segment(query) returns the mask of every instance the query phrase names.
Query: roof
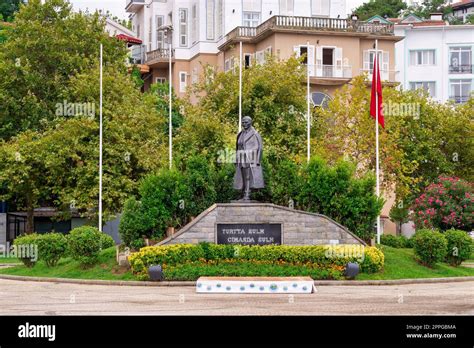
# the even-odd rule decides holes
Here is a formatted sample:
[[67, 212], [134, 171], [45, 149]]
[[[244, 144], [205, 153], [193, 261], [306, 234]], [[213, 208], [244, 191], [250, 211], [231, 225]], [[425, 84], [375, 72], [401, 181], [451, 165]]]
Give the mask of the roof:
[[390, 20], [388, 19], [382, 18], [384, 17], [377, 15], [375, 15], [366, 20], [366, 22], [371, 23], [375, 20], [377, 20], [381, 22], [381, 23], [390, 24]]
[[462, 1], [451, 4], [450, 7], [454, 9], [468, 7], [474, 7], [474, 0], [462, 0]]
[[[61, 214], [56, 208], [50, 207], [41, 207], [39, 208], [35, 208], [34, 211], [34, 217], [53, 217], [57, 216]], [[70, 209], [71, 217], [75, 217], [76, 218], [81, 217], [80, 213], [75, 209]], [[27, 216], [27, 212], [12, 212], [8, 214], [10, 214], [18, 216]]]

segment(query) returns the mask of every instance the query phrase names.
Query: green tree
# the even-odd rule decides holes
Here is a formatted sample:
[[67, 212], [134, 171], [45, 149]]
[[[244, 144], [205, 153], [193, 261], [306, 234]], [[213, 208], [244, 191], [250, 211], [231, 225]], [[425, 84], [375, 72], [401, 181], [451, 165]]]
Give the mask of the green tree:
[[[465, 105], [442, 104], [432, 100], [422, 91], [402, 91], [389, 87], [383, 89], [384, 97], [385, 129], [380, 129], [380, 159], [382, 188], [389, 192], [395, 189], [398, 201], [405, 200], [404, 205], [409, 205], [411, 200], [426, 186], [442, 174], [452, 174], [471, 181], [474, 155], [473, 145], [474, 128], [472, 120], [472, 97]], [[353, 79], [352, 86], [345, 86], [335, 93], [333, 100], [329, 104], [329, 109], [320, 109], [314, 126], [315, 134], [313, 141], [313, 150], [334, 164], [338, 159], [346, 157], [358, 163], [358, 174], [375, 170], [375, 137], [374, 120], [369, 116], [370, 92], [362, 76]]]
[[104, 31], [105, 21], [97, 14], [76, 13], [72, 11], [72, 5], [64, 0], [48, 0], [43, 4], [38, 0], [30, 0], [16, 15], [14, 21], [15, 30], [11, 31], [7, 40], [0, 51], [0, 139], [7, 139], [26, 129], [37, 130], [46, 129], [50, 123], [62, 117], [57, 114], [57, 103], [77, 101], [68, 99], [74, 77], [94, 67], [99, 59], [99, 43], [104, 45], [104, 66], [112, 66], [117, 70], [126, 72], [125, 61], [127, 52], [124, 43], [110, 38]]
[[2, 2], [0, 2], [0, 20], [2, 20], [11, 21], [13, 18], [15, 13], [19, 10], [21, 5], [26, 3], [26, 1], [24, 0], [2, 0]]
[[444, 5], [448, 2], [445, 0], [424, 0], [421, 4], [410, 7], [406, 10], [406, 14], [411, 13], [416, 15], [421, 18], [428, 19], [432, 13], [436, 13], [440, 12], [444, 15], [449, 15], [452, 11], [451, 7]]
[[[2, 198], [15, 200], [19, 208], [27, 209], [28, 214], [28, 232], [32, 231], [33, 209], [43, 203], [54, 206], [66, 212], [72, 206], [78, 209], [85, 217], [96, 218], [98, 193], [99, 125], [97, 111], [90, 116], [80, 115], [65, 118], [43, 131], [26, 131], [7, 141], [0, 142], [0, 187], [4, 187]], [[127, 74], [108, 67], [104, 72], [104, 106], [103, 110], [104, 128], [103, 205], [105, 217], [118, 214], [129, 195], [138, 193], [138, 182], [151, 171], [159, 170], [168, 161], [163, 155], [166, 151], [167, 142], [163, 135], [165, 118], [157, 113], [155, 99], [150, 95], [142, 95]], [[98, 78], [99, 74], [97, 67], [91, 71], [76, 76], [71, 83], [74, 87], [69, 96], [74, 100], [90, 101], [92, 106], [99, 96]]]
[[406, 3], [402, 0], [371, 0], [367, 2], [356, 8], [354, 12], [359, 16], [360, 20], [367, 20], [373, 16], [378, 15], [384, 17], [395, 18], [399, 17], [400, 13], [407, 8]]

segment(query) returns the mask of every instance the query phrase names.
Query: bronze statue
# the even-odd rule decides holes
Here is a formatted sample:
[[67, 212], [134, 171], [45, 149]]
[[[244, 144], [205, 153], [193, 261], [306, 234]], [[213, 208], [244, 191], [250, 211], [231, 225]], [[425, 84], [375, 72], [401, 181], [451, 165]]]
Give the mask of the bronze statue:
[[236, 172], [234, 178], [234, 188], [242, 191], [242, 196], [241, 201], [250, 201], [250, 195], [251, 189], [259, 189], [264, 187], [263, 173], [261, 163], [263, 148], [263, 143], [260, 135], [252, 126], [252, 120], [249, 116], [245, 116], [242, 120], [242, 124], [243, 130], [237, 135], [236, 148]]

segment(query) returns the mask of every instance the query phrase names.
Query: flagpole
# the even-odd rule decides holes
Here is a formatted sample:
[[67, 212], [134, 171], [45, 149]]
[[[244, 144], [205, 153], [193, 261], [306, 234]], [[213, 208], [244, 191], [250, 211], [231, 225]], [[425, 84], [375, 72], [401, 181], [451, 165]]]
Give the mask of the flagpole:
[[99, 219], [98, 226], [100, 231], [102, 232], [102, 186], [103, 164], [103, 116], [102, 112], [103, 98], [103, 46], [104, 45], [100, 44], [100, 95], [99, 126], [99, 215]]
[[239, 132], [241, 131], [242, 125], [242, 64], [243, 46], [242, 41], [240, 41], [240, 45], [239, 64]]
[[309, 62], [310, 64], [309, 56], [309, 52], [310, 48], [309, 45], [309, 41], [307, 41], [307, 161], [309, 164], [310, 158], [310, 129], [311, 125], [310, 121], [310, 67]]
[[[380, 196], [380, 181], [379, 174], [380, 176], [379, 159], [379, 112], [378, 93], [375, 93], [376, 103], [375, 102], [376, 108], [375, 128], [376, 132], [376, 195], [378, 199]], [[377, 217], [377, 244], [380, 244], [381, 226], [381, 220], [380, 213]], [[373, 68], [376, 69], [379, 67], [378, 50], [378, 41], [376, 38], [375, 43], [375, 57], [377, 65]], [[376, 76], [375, 81], [376, 87], [375, 85], [375, 90], [378, 91], [378, 82], [379, 84], [378, 77], [379, 76], [378, 72], [374, 75]]]
[[168, 63], [169, 67], [169, 121], [168, 119], [169, 125], [169, 135], [168, 133], [169, 139], [169, 168], [172, 169], [173, 163], [173, 143], [172, 134], [173, 130], [172, 119], [172, 108], [173, 104], [172, 97], [173, 97], [172, 90], [172, 76], [173, 78], [172, 71], [172, 43], [173, 45], [172, 27], [167, 28], [167, 33], [169, 45], [168, 49], [169, 49], [168, 55], [169, 61]]

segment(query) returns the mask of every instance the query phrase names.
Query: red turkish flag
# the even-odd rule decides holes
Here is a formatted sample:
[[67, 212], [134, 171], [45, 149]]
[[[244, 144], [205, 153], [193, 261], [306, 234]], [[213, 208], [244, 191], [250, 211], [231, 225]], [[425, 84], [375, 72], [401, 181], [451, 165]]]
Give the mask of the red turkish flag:
[[382, 107], [383, 101], [382, 90], [382, 86], [380, 76], [380, 72], [378, 63], [377, 54], [375, 54], [374, 63], [372, 82], [371, 100], [370, 109], [370, 114], [375, 120], [377, 116], [376, 111], [378, 107], [378, 122], [384, 129], [384, 119]]

